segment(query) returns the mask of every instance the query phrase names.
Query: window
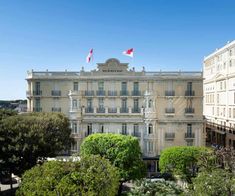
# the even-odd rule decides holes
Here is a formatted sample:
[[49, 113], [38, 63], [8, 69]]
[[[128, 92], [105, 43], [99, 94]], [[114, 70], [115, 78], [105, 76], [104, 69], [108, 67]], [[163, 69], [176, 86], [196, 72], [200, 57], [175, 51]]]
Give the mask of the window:
[[71, 146], [71, 150], [73, 151], [77, 151], [78, 149], [78, 144], [76, 140], [73, 145], [72, 143]]
[[99, 124], [99, 131], [100, 133], [104, 133], [104, 125], [103, 124]]
[[150, 98], [148, 105], [149, 108], [152, 108], [153, 103], [151, 99]]
[[232, 60], [230, 60], [229, 63], [230, 67], [232, 67]]
[[187, 124], [187, 134], [192, 135], [192, 124]]
[[122, 108], [127, 108], [127, 99], [125, 98], [123, 99], [122, 100]]
[[193, 141], [189, 140], [187, 142], [187, 146], [193, 146]]
[[138, 124], [134, 124], [133, 128], [134, 132], [134, 136], [137, 136], [138, 138], [139, 134], [139, 125]]
[[223, 115], [225, 118], [225, 112], [226, 112], [225, 108], [223, 108]]
[[36, 108], [40, 108], [40, 98], [36, 98], [35, 101], [35, 106]]
[[72, 108], [77, 108], [79, 106], [77, 104], [77, 100], [75, 99], [73, 99], [72, 102]]
[[76, 134], [77, 132], [77, 124], [78, 123], [74, 122], [72, 124], [72, 133]]
[[139, 107], [139, 100], [138, 99], [134, 99], [134, 109], [138, 109]]
[[192, 92], [192, 82], [188, 82], [187, 85], [187, 91]]
[[148, 152], [151, 153], [153, 152], [153, 143], [154, 142], [150, 141], [148, 143]]
[[133, 90], [136, 92], [137, 91], [139, 91], [139, 83], [138, 82], [134, 82]]
[[121, 89], [122, 87], [122, 91], [127, 91], [127, 82], [122, 82]]
[[219, 104], [219, 94], [217, 94], [217, 104]]
[[99, 81], [98, 84], [98, 89], [99, 91], [103, 91], [104, 89], [104, 82], [103, 81]]
[[40, 82], [36, 82], [35, 87], [36, 92], [39, 92], [40, 90]]
[[217, 116], [219, 116], [219, 107], [217, 107]]
[[235, 118], [235, 108], [233, 108], [233, 118]]
[[73, 89], [74, 91], [78, 91], [78, 82], [74, 82], [73, 85]]
[[92, 98], [88, 98], [87, 101], [87, 108], [92, 108]]
[[122, 134], [126, 135], [127, 133], [127, 125], [128, 124], [124, 123], [122, 125]]
[[214, 115], [214, 107], [212, 107], [212, 115]]
[[234, 93], [234, 105], [235, 103], [235, 91]]
[[89, 123], [87, 126], [87, 136], [91, 134], [92, 134], [92, 123]]
[[149, 124], [148, 129], [148, 134], [153, 134], [153, 125], [151, 124]]
[[103, 98], [99, 98], [99, 108], [104, 108], [104, 99]]
[[231, 118], [231, 108], [229, 108], [229, 118]]

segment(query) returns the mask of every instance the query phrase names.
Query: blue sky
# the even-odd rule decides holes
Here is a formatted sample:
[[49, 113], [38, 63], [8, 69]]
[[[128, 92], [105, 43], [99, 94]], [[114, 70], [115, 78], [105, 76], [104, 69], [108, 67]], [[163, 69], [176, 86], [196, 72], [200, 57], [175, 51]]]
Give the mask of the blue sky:
[[[1, 0], [0, 5], [0, 65], [1, 69], [0, 76], [0, 99], [11, 99], [26, 98], [25, 93], [27, 85], [25, 80], [27, 71], [33, 69], [39, 71], [50, 70], [48, 71], [60, 70], [79, 71], [83, 65], [87, 71], [96, 68], [95, 63], [104, 61], [111, 57], [117, 58], [123, 62], [129, 62], [139, 71], [144, 65], [147, 71], [171, 70], [198, 71], [202, 69], [203, 57], [211, 53], [217, 48], [221, 47], [228, 41], [235, 40], [235, 0], [229, 0], [218, 1], [214, 0], [109, 0], [42, 0], [38, 1], [28, 0]], [[86, 64], [85, 59], [90, 48], [94, 48], [94, 64]], [[135, 56], [133, 60], [121, 54], [127, 48], [135, 48]]]

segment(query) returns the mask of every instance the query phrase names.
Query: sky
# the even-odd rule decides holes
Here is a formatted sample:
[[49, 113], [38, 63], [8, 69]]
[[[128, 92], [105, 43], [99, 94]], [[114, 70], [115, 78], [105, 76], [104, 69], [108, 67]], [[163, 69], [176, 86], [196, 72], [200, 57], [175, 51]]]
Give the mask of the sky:
[[[235, 0], [132, 0], [42, 0], [38, 1], [32, 0], [0, 0], [0, 100], [26, 99], [26, 91], [27, 83], [25, 79], [27, 75], [27, 70], [43, 71], [47, 70], [52, 71], [80, 71], [82, 66], [88, 71], [96, 68], [96, 63], [103, 63], [109, 58], [117, 58], [122, 62], [127, 62], [138, 71], [144, 66], [147, 71], [202, 71], [203, 58], [235, 38]], [[86, 64], [86, 57], [92, 47], [94, 51], [94, 63]], [[123, 56], [122, 52], [130, 48], [134, 48], [134, 58]]]

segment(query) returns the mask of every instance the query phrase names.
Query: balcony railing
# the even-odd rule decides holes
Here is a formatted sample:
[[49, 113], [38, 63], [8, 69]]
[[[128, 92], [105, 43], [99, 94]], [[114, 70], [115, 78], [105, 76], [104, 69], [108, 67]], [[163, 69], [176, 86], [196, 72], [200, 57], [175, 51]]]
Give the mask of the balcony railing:
[[175, 96], [175, 91], [171, 90], [172, 91], [165, 91], [165, 96]]
[[185, 108], [185, 112], [186, 114], [190, 114], [194, 113], [194, 108]]
[[33, 107], [33, 111], [36, 112], [42, 112], [42, 108], [40, 107]]
[[175, 113], [175, 108], [165, 108], [165, 113], [172, 113], [170, 114]]
[[103, 107], [99, 107], [101, 108], [97, 108], [97, 113], [105, 113], [105, 108]]
[[132, 113], [140, 113], [141, 109], [140, 111], [140, 108], [132, 108]]
[[134, 90], [133, 92], [132, 90], [132, 96], [140, 96], [141, 94], [142, 93], [138, 90]]
[[108, 113], [117, 113], [117, 108], [108, 108]]
[[120, 108], [120, 113], [128, 113], [128, 111], [129, 113], [128, 108]]
[[52, 107], [52, 112], [61, 112], [61, 108]]
[[189, 133], [191, 132], [187, 133], [189, 132], [185, 133], [185, 139], [194, 139], [195, 138], [195, 134], [193, 133]]
[[165, 140], [174, 140], [175, 136], [175, 133], [165, 133]]
[[85, 96], [94, 96], [94, 91], [93, 90], [91, 91], [85, 91]]
[[105, 96], [105, 91], [103, 90], [98, 90], [97, 92], [96, 90], [96, 95], [99, 96]]
[[33, 95], [36, 96], [41, 96], [42, 95], [42, 91], [40, 90], [35, 90], [37, 91], [33, 91]]
[[61, 91], [59, 90], [52, 90], [51, 93], [52, 96], [61, 96]]
[[120, 90], [120, 96], [128, 96], [129, 94], [130, 93], [126, 90], [122, 90], [121, 92]]
[[190, 90], [186, 90], [185, 92], [185, 96], [195, 96], [195, 91]]
[[108, 96], [117, 96], [117, 91], [108, 91]]
[[94, 112], [94, 108], [88, 107], [89, 108], [85, 108], [85, 112], [88, 113], [93, 113]]

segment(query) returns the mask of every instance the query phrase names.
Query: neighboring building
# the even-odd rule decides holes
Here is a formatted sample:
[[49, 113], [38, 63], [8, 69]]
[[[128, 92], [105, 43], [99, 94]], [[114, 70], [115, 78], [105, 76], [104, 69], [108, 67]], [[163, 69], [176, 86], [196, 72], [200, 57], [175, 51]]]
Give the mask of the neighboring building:
[[88, 135], [99, 132], [104, 133], [117, 133], [135, 136], [139, 138], [144, 157], [148, 164], [149, 171], [155, 171], [157, 166], [155, 161], [159, 156], [162, 149], [171, 146], [188, 145], [203, 146], [205, 142], [205, 138], [203, 134], [203, 110], [202, 106], [203, 94], [203, 81], [201, 72], [146, 72], [144, 69], [138, 73], [134, 68], [128, 70], [128, 63], [121, 63], [116, 59], [112, 58], [103, 63], [98, 63], [98, 69], [87, 72], [82, 69], [80, 72], [38, 72], [32, 71], [27, 73], [28, 89], [27, 94], [29, 111], [58, 112], [62, 112], [68, 116], [71, 122], [72, 136], [76, 141], [75, 145], [71, 147], [71, 152], [78, 152], [82, 141]]
[[216, 49], [216, 51], [204, 58], [204, 112], [203, 112], [206, 119], [207, 144], [210, 145], [215, 144], [213, 145], [227, 146], [225, 147], [232, 146], [235, 148], [235, 83], [235, 41], [227, 44], [220, 49]]

